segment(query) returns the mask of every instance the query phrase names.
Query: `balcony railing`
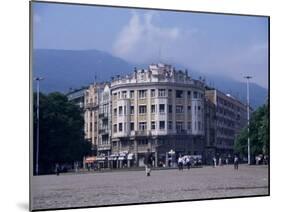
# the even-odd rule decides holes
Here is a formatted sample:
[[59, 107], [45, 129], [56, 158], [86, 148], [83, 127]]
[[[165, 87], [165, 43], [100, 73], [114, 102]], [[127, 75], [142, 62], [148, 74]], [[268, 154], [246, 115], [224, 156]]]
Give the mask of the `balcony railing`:
[[85, 109], [94, 109], [98, 107], [98, 104], [96, 103], [86, 103], [85, 105]]
[[108, 134], [109, 132], [109, 130], [107, 129], [99, 129], [99, 134]]
[[139, 131], [135, 131], [135, 136], [151, 136], [151, 134], [152, 136], [151, 131], [143, 130]]
[[100, 119], [105, 119], [103, 120], [108, 119], [109, 116], [108, 113], [100, 113], [99, 116]]

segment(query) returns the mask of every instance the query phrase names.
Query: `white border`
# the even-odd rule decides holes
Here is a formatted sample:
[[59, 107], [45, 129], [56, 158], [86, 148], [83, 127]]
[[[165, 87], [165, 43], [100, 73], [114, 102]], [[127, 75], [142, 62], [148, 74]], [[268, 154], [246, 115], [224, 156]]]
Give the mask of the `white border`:
[[[0, 80], [1, 102], [0, 114], [1, 168], [1, 178], [0, 182], [1, 202], [0, 207], [1, 211], [27, 211], [28, 203], [28, 167], [29, 159], [28, 139], [29, 133], [28, 125], [29, 117], [29, 102], [28, 97], [29, 67], [29, 3], [27, 0], [1, 1], [0, 14], [1, 37], [0, 42], [1, 61], [0, 66], [1, 76]], [[114, 210], [119, 211], [126, 212], [146, 210], [181, 211], [223, 211], [232, 212], [243, 211], [249, 209], [252, 211], [267, 211], [274, 210], [278, 204], [281, 178], [279, 169], [280, 165], [279, 160], [280, 141], [278, 133], [279, 128], [280, 106], [279, 82], [280, 62], [280, 44], [281, 32], [280, 34], [281, 19], [278, 1], [270, 0], [237, 0], [233, 1], [227, 0], [191, 0], [187, 1], [177, 0], [138, 0], [133, 1], [117, 0], [78, 0], [74, 1], [68, 0], [68, 2], [72, 2], [129, 6], [205, 11], [239, 13], [249, 14], [270, 15], [271, 19], [271, 121], [271, 197], [237, 199], [161, 204], [151, 205], [145, 205], [84, 209], [78, 211], [103, 211], [105, 212]]]

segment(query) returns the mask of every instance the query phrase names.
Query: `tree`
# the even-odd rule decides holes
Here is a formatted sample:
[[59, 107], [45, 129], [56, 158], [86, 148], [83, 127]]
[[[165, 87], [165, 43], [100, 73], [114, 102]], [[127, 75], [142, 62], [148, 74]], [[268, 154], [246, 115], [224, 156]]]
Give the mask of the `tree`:
[[[250, 127], [249, 125], [250, 131], [250, 143], [251, 155], [256, 155], [261, 154], [268, 155], [269, 143], [269, 136], [268, 120], [269, 116], [268, 109], [268, 104], [265, 104], [257, 109], [252, 115], [250, 121]], [[242, 154], [240, 155], [246, 156], [247, 154], [248, 143], [247, 145], [248, 134], [247, 127], [245, 127], [240, 133], [235, 141], [235, 147], [234, 147], [236, 152]]]
[[[65, 95], [55, 92], [57, 93], [51, 93], [47, 95], [40, 93], [40, 129], [39, 133], [40, 137], [39, 142], [39, 174], [48, 173], [52, 172], [56, 163], [65, 164], [73, 164], [74, 161], [82, 161], [83, 156], [90, 154], [92, 144], [84, 139], [84, 121], [81, 109], [73, 103], [68, 101], [67, 97]], [[34, 101], [34, 139], [34, 161], [35, 163], [36, 143], [36, 101]], [[34, 100], [36, 100], [36, 95], [34, 95]]]

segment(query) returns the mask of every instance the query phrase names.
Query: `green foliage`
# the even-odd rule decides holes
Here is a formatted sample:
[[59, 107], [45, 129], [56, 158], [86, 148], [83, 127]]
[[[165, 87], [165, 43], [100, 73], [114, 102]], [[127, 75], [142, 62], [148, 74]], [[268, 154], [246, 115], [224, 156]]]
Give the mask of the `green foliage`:
[[[54, 166], [56, 163], [65, 164], [73, 164], [74, 161], [82, 161], [84, 155], [90, 154], [91, 148], [91, 143], [85, 140], [84, 139], [84, 133], [83, 129], [84, 125], [84, 121], [81, 109], [73, 103], [69, 102], [66, 96], [60, 93], [51, 93], [47, 95], [40, 94], [40, 137], [39, 141], [40, 145], [39, 150], [39, 169], [40, 173], [48, 173], [52, 171]], [[34, 97], [34, 156], [36, 151], [36, 93]], [[35, 162], [35, 156], [33, 161]]]
[[[269, 141], [269, 130], [268, 125], [269, 127], [268, 118], [269, 120], [268, 105], [266, 104], [261, 107], [260, 107], [251, 115], [250, 124], [250, 133], [251, 155], [265, 154], [268, 155]], [[247, 143], [248, 135], [247, 128], [246, 126], [237, 137], [236, 141], [235, 142], [235, 151], [240, 154], [245, 156], [246, 154], [247, 156]]]

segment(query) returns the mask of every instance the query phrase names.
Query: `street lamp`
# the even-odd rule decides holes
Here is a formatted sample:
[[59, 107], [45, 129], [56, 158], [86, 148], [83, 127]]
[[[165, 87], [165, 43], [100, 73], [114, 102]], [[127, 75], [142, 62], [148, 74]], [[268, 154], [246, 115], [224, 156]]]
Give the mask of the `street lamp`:
[[37, 122], [36, 137], [36, 175], [40, 174], [39, 173], [39, 159], [38, 161], [39, 155], [39, 99], [40, 85], [40, 81], [44, 79], [45, 78], [40, 77], [37, 77], [33, 79], [36, 80], [37, 86], [37, 95], [36, 114], [37, 112], [36, 118]]
[[249, 126], [250, 114], [250, 110], [249, 112], [250, 108], [249, 95], [249, 80], [253, 77], [251, 76], [244, 76], [245, 79], [247, 79], [247, 118], [248, 134], [248, 165], [252, 164], [251, 163], [250, 148], [250, 130]]

